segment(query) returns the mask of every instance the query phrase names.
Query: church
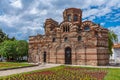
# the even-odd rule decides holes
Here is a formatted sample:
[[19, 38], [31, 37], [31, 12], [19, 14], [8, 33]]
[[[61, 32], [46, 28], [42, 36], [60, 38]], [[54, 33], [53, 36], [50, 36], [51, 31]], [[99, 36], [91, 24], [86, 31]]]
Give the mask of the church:
[[45, 20], [44, 27], [45, 32], [44, 35], [38, 34], [35, 36], [30, 36], [29, 39], [29, 52], [28, 61], [34, 63], [46, 63], [61, 64], [65, 64], [84, 65], [94, 65], [92, 66], [106, 65], [109, 63], [109, 59], [108, 40], [108, 29], [103, 28], [102, 26], [91, 21], [82, 21], [82, 10], [78, 8], [68, 8], [63, 11], [63, 21], [60, 23], [59, 23], [51, 18]]

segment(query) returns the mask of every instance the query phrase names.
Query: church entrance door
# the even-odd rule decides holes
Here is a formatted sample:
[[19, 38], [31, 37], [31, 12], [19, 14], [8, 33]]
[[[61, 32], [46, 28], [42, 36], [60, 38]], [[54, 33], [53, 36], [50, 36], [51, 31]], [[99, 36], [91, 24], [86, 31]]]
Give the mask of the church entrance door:
[[44, 52], [43, 56], [43, 60], [45, 64], [46, 62], [46, 52]]
[[66, 47], [65, 50], [65, 64], [71, 64], [72, 63], [71, 56], [71, 48], [70, 47]]

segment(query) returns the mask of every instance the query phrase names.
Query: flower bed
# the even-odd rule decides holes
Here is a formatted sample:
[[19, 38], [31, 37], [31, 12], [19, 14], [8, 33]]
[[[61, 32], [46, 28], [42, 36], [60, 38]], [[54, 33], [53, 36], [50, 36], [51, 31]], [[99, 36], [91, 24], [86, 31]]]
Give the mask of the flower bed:
[[2, 79], [5, 80], [103, 80], [103, 79], [107, 73], [107, 72], [106, 70], [96, 69], [91, 69], [81, 68], [67, 67], [63, 67], [65, 68], [51, 70], [37, 71], [28, 73], [20, 74], [14, 76], [10, 76], [6, 78]]

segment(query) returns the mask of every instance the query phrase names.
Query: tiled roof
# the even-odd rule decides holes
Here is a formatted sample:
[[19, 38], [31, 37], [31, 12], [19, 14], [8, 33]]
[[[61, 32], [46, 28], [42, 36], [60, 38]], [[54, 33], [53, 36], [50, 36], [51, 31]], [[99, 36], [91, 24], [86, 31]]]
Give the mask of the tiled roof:
[[113, 48], [120, 48], [120, 43], [118, 44], [114, 44]]

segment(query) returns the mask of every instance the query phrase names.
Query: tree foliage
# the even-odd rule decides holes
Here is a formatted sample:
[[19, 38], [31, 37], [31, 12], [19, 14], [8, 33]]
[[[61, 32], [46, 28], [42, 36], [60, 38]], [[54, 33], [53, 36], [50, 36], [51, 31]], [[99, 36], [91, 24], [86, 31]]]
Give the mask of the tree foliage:
[[3, 42], [0, 44], [0, 53], [2, 56], [7, 58], [7, 60], [12, 60], [10, 59], [15, 60], [22, 60], [20, 59], [24, 56], [27, 56], [28, 50], [28, 45], [27, 41], [21, 40], [16, 41], [18, 40], [10, 41], [12, 40], [7, 40]]
[[0, 43], [7, 39], [8, 37], [2, 30], [1, 28], [0, 30]]
[[14, 60], [22, 60], [20, 59], [24, 56], [27, 56], [28, 50], [28, 45], [27, 41], [23, 40], [16, 40], [15, 37], [9, 38], [9, 36], [5, 34], [2, 30], [1, 28], [0, 31], [0, 55], [7, 58], [7, 60], [13, 59]]
[[0, 30], [0, 43], [4, 42], [6, 40], [12, 40], [10, 41], [16, 40], [15, 37], [9, 38], [8, 34], [7, 36], [6, 33], [3, 32], [1, 28]]
[[10, 58], [15, 58], [16, 55], [14, 54], [16, 53], [15, 48], [15, 44], [16, 44], [14, 40], [14, 42], [12, 41], [5, 41], [1, 43], [0, 46], [0, 53], [2, 56], [7, 58], [8, 61]]
[[108, 34], [108, 46], [109, 52], [112, 56], [113, 51], [112, 53], [112, 47], [113, 49], [114, 42], [118, 42], [118, 38], [116, 34], [112, 31], [109, 31]]
[[18, 40], [20, 41], [17, 41], [16, 47], [17, 57], [18, 55], [18, 60], [20, 60], [24, 57], [22, 56], [27, 56], [28, 54], [28, 45], [27, 41], [23, 40]]

